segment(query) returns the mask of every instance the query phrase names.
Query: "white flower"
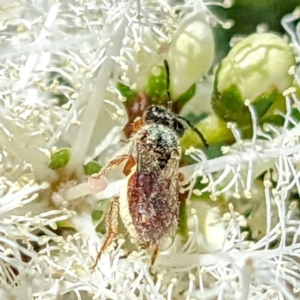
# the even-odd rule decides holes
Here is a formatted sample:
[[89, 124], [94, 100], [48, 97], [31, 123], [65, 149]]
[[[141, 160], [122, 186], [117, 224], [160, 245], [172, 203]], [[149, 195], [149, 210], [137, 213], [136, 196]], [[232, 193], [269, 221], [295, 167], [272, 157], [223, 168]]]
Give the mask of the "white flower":
[[[149, 252], [130, 248], [126, 235], [119, 235], [95, 269], [90, 268], [106, 236], [96, 231], [92, 212], [103, 212], [108, 199], [118, 193], [124, 181], [118, 170], [108, 176], [109, 184], [105, 190], [106, 179], [93, 181], [84, 175], [83, 165], [95, 159], [104, 164], [124, 147], [122, 129], [127, 120], [120, 92], [115, 88], [118, 81], [128, 80], [130, 86], [136, 84], [137, 92], [143, 89], [149, 73], [165, 45], [174, 37], [174, 44], [183, 38], [179, 30], [178, 36], [172, 36], [184, 17], [190, 14], [200, 2], [191, 1], [173, 8], [164, 0], [126, 1], [58, 1], [1, 2], [0, 26], [2, 30], [0, 53], [0, 172], [0, 257], [0, 299], [91, 299], [248, 299], [267, 298], [294, 299], [299, 287], [299, 264], [295, 257], [300, 256], [298, 198], [299, 192], [299, 125], [291, 113], [292, 107], [299, 108], [299, 102], [293, 89], [285, 92], [287, 110], [284, 126], [278, 127], [267, 125], [260, 129], [253, 108], [249, 105], [254, 129], [253, 140], [243, 140], [237, 128], [230, 125], [236, 144], [223, 150], [223, 155], [209, 160], [199, 149], [189, 150], [196, 163], [180, 169], [186, 179], [201, 184], [199, 188], [185, 187], [190, 194], [190, 204], [187, 208], [187, 238], [177, 235], [172, 246], [165, 252], [160, 253], [154, 266], [155, 278], [149, 273]], [[206, 65], [196, 71], [187, 59], [183, 70], [193, 75], [180, 88], [176, 83], [178, 73], [170, 62], [172, 89], [179, 94], [204, 74], [211, 64], [211, 28], [201, 19], [203, 37], [208, 43], [204, 52], [199, 48], [199, 39], [188, 54], [197, 60], [207, 58]], [[70, 160], [64, 167], [53, 170], [49, 167], [52, 153], [65, 148], [70, 150]], [[140, 82], [136, 82], [135, 70], [144, 69]], [[170, 50], [171, 56], [181, 48], [177, 46]], [[252, 232], [256, 233], [255, 239], [246, 238]], [[210, 196], [201, 198], [205, 203], [199, 201], [199, 195]], [[221, 205], [214, 205], [221, 198]], [[229, 209], [223, 209], [230, 202]]]

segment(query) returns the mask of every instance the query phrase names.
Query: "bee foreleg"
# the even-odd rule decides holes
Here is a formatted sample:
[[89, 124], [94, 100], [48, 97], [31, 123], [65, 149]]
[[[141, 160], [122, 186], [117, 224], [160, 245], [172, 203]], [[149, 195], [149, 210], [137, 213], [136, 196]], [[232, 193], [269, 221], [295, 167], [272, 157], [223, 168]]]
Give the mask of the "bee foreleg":
[[135, 161], [132, 155], [128, 155], [128, 159], [124, 167], [123, 171], [124, 175], [128, 176], [131, 172], [132, 167], [135, 165]]
[[127, 160], [123, 171], [126, 176], [130, 174], [131, 170], [131, 168], [135, 165], [135, 161], [132, 155], [126, 154], [124, 154], [119, 157], [108, 162], [102, 169], [99, 174], [104, 176], [107, 172], [108, 171], [117, 167], [125, 161]]
[[137, 117], [131, 125], [131, 134], [132, 136], [138, 132], [145, 124], [145, 122], [142, 117]]
[[96, 260], [94, 264], [91, 268], [95, 268], [102, 255], [107, 249], [113, 241], [115, 237], [118, 233], [118, 225], [119, 205], [119, 197], [113, 197], [111, 201], [109, 210], [106, 219], [106, 229], [107, 235], [104, 243], [100, 251], [97, 256]]
[[109, 170], [114, 168], [118, 166], [126, 160], [128, 160], [131, 155], [125, 154], [110, 161], [102, 168], [100, 173], [101, 175], [105, 175]]

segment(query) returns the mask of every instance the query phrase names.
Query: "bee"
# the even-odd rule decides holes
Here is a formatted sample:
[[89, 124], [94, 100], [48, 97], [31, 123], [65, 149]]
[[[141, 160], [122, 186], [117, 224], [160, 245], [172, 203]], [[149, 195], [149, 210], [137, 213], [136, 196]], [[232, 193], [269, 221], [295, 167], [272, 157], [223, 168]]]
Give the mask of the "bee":
[[[100, 175], [104, 176], [108, 170], [125, 162], [123, 171], [126, 176], [126, 182], [121, 190], [120, 195], [112, 198], [106, 220], [107, 237], [96, 259], [95, 267], [102, 255], [107, 249], [118, 233], [118, 219], [119, 213], [123, 223], [126, 228], [133, 243], [144, 249], [153, 248], [153, 253], [151, 259], [151, 266], [154, 264], [158, 251], [168, 243], [168, 239], [175, 236], [178, 228], [180, 203], [179, 198], [179, 164], [181, 157], [181, 150], [179, 139], [184, 133], [185, 129], [180, 117], [173, 114], [170, 109], [159, 106], [150, 106], [144, 113], [143, 117], [136, 120], [133, 124], [134, 135], [131, 139], [129, 153], [112, 160], [103, 168]], [[206, 142], [202, 134], [198, 133], [203, 140], [206, 146]]]
[[[112, 197], [106, 220], [106, 228], [107, 236], [93, 266], [95, 267], [102, 255], [113, 241], [118, 233], [118, 216], [120, 215], [123, 223], [128, 232], [132, 242], [142, 249], [152, 248], [151, 267], [154, 263], [159, 250], [167, 248], [173, 240], [178, 229], [180, 204], [179, 195], [179, 185], [180, 181], [179, 164], [181, 157], [181, 149], [179, 139], [186, 132], [182, 120], [197, 133], [205, 147], [209, 147], [201, 132], [186, 119], [171, 112], [171, 104], [167, 107], [152, 105], [146, 109], [142, 117], [136, 118], [132, 125], [129, 153], [112, 160], [101, 171], [100, 176], [105, 176], [107, 171], [125, 162], [123, 172], [126, 177], [125, 183], [118, 196]], [[167, 93], [170, 100], [169, 85], [169, 67], [165, 59], [164, 63], [167, 75]]]

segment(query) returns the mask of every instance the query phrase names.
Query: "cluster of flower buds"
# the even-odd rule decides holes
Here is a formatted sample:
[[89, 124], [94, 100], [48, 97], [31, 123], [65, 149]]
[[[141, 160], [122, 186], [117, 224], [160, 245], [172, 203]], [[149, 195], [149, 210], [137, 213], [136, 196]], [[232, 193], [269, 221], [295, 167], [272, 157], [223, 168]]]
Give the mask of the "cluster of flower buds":
[[246, 38], [233, 47], [225, 59], [220, 63], [215, 80], [212, 102], [213, 109], [220, 118], [226, 121], [236, 122], [240, 127], [251, 125], [251, 116], [248, 109], [249, 104], [254, 108], [259, 123], [277, 121], [276, 114], [276, 110], [284, 113], [286, 105], [283, 91], [291, 86], [293, 82], [293, 69], [295, 66], [295, 56], [292, 47], [280, 37], [271, 33], [257, 33]]

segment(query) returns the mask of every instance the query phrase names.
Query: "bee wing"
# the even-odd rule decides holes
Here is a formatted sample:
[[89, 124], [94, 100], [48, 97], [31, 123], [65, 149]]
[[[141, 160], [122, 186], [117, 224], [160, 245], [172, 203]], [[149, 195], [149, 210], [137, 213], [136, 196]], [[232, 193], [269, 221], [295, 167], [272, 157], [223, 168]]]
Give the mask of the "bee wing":
[[[172, 243], [177, 231], [178, 225], [179, 203], [178, 171], [180, 156], [180, 147], [172, 150], [164, 168], [159, 165], [159, 158], [155, 152], [148, 151], [147, 147], [144, 143], [136, 142], [137, 158], [136, 171], [131, 176], [128, 183], [127, 198], [128, 214], [130, 217], [133, 228], [131, 235], [134, 235], [139, 245], [146, 248], [151, 245], [156, 244], [163, 249], [168, 248]], [[124, 223], [124, 219], [121, 214]]]
[[181, 152], [181, 148], [177, 146], [177, 150], [172, 151], [171, 157], [164, 171], [163, 177], [171, 178], [171, 182], [170, 187], [169, 194], [174, 196], [169, 199], [173, 202], [174, 207], [176, 207], [176, 213], [173, 218], [174, 225], [170, 227], [172, 228], [169, 234], [160, 239], [159, 244], [159, 248], [161, 251], [165, 251], [169, 249], [172, 245], [176, 236], [178, 227], [179, 219], [179, 208], [180, 204], [179, 199], [179, 188], [178, 171]]
[[161, 239], [158, 244], [159, 246], [159, 250], [162, 251], [167, 251], [173, 244], [176, 236], [176, 232], [174, 229], [171, 234], [168, 236], [161, 238]]
[[179, 163], [181, 155], [181, 148], [179, 147], [177, 147], [177, 149], [172, 151], [171, 154], [171, 156], [163, 172], [162, 176], [165, 178], [172, 178], [176, 177], [176, 180], [174, 180], [174, 188], [177, 188], [178, 184], [178, 175]]

